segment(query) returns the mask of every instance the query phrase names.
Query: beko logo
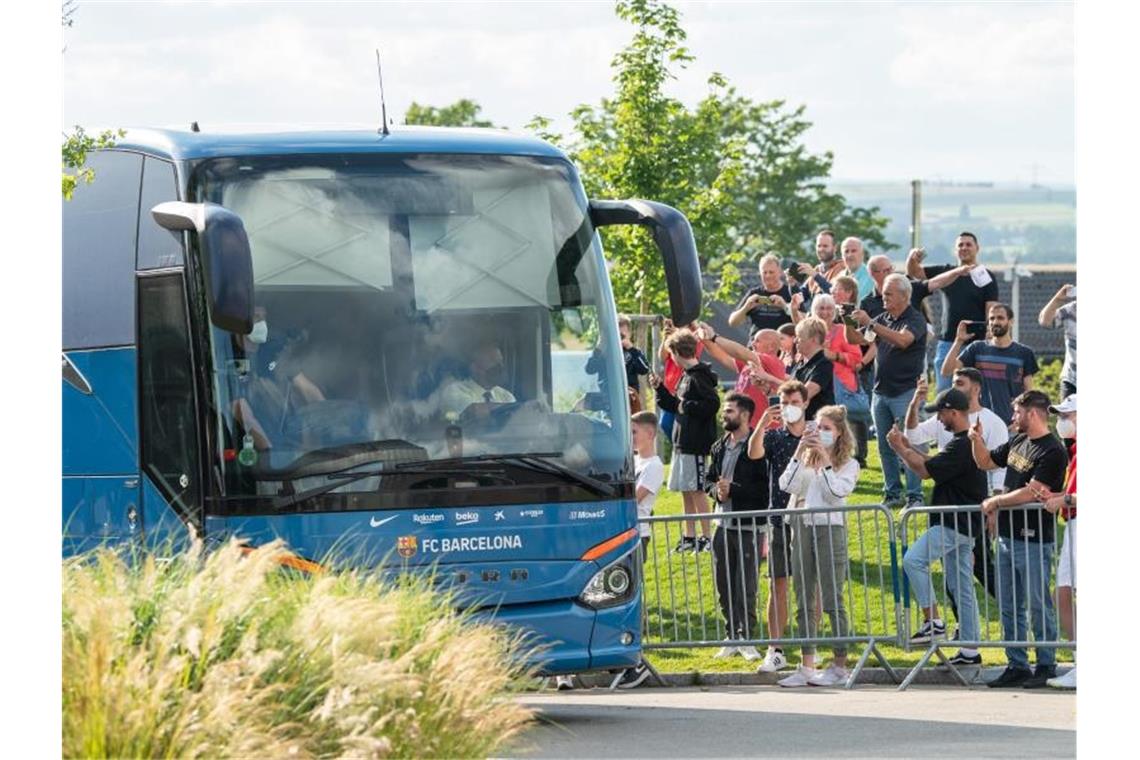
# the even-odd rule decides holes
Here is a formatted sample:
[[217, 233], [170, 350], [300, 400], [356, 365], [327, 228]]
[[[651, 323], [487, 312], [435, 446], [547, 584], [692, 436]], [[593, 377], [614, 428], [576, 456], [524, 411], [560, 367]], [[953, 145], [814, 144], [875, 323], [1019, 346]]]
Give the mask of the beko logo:
[[437, 513], [431, 513], [427, 514], [413, 514], [413, 522], [418, 525], [428, 525], [444, 521], [445, 517], [443, 514]]
[[478, 523], [480, 518], [479, 513], [473, 512], [456, 512], [455, 517], [456, 525], [468, 525]]

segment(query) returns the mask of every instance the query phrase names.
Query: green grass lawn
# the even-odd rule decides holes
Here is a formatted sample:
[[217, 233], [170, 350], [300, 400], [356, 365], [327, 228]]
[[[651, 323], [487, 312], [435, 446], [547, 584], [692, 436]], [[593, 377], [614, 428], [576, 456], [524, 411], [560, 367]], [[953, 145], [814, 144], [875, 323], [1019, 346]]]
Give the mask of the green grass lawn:
[[[724, 628], [716, 598], [711, 553], [672, 553], [679, 536], [680, 522], [657, 523], [645, 568], [646, 644], [676, 641], [714, 641], [724, 638]], [[890, 530], [885, 514], [880, 510], [848, 515], [848, 533], [850, 580], [844, 597], [851, 628], [857, 635], [871, 634], [894, 641], [897, 633], [890, 555]], [[713, 659], [717, 647], [692, 647], [688, 648], [648, 650], [649, 661], [664, 672], [707, 672], [753, 670], [759, 663], [749, 663], [738, 657]], [[870, 442], [868, 467], [862, 472], [856, 492], [848, 503], [874, 505], [881, 502], [882, 470], [874, 441]], [[976, 587], [980, 615], [987, 639], [1000, 640], [1001, 631], [996, 602]], [[923, 650], [906, 651], [894, 645], [880, 643], [880, 649], [894, 666], [914, 666]], [[655, 515], [683, 514], [680, 494], [663, 489], [656, 502]], [[761, 637], [767, 637], [766, 605], [769, 598], [766, 563], [762, 563], [758, 606], [761, 616]], [[985, 665], [1005, 664], [1003, 649], [982, 649]], [[785, 637], [794, 633], [795, 598], [789, 581], [791, 624], [785, 629]], [[940, 601], [944, 596], [941, 569], [936, 564], [933, 583]], [[849, 650], [849, 667], [853, 665], [864, 647], [858, 645]], [[798, 647], [785, 647], [785, 653], [794, 663], [799, 661]], [[902, 584], [902, 546], [897, 546], [898, 578]], [[917, 628], [919, 613], [912, 599], [911, 612], [912, 628]], [[939, 610], [948, 627], [953, 627], [951, 610]], [[825, 615], [820, 627], [825, 633], [831, 629]], [[913, 541], [915, 526], [908, 523], [908, 534]], [[824, 647], [823, 653], [829, 661], [832, 652]], [[892, 523], [897, 530], [898, 514], [896, 510]], [[925, 520], [920, 520], [918, 533], [925, 529]], [[924, 483], [929, 501], [930, 481]], [[1061, 659], [1069, 659], [1069, 652], [1061, 652]], [[873, 656], [867, 666], [878, 665]]]

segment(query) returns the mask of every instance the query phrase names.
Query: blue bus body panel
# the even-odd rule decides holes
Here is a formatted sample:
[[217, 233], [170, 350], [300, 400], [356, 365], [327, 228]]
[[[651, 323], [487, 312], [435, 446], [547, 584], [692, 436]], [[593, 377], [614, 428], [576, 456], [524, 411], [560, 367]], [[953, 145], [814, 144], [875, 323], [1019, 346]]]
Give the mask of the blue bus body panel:
[[63, 556], [69, 556], [101, 546], [111, 546], [132, 540], [139, 533], [138, 510], [139, 480], [137, 476], [94, 476], [64, 477], [62, 484], [63, 508]]
[[136, 351], [133, 347], [68, 352], [67, 357], [88, 381], [93, 391], [91, 395], [84, 394], [67, 382], [62, 380], [63, 472], [65, 476], [86, 475], [135, 474], [138, 467], [138, 447]]
[[184, 522], [179, 518], [174, 509], [154, 485], [150, 478], [145, 475], [141, 478], [142, 524], [146, 544], [149, 548], [165, 552], [177, 552], [189, 548], [189, 532]]
[[503, 130], [470, 128], [393, 127], [389, 135], [381, 135], [376, 129], [352, 129], [312, 131], [228, 132], [197, 132], [155, 129], [129, 129], [125, 137], [116, 141], [116, 150], [135, 150], [176, 161], [242, 156], [356, 153], [401, 153], [470, 154], [540, 156], [567, 159], [563, 152], [546, 142], [529, 135], [513, 134]]
[[[595, 560], [580, 560], [589, 549], [628, 530], [636, 521], [636, 503], [631, 499], [602, 502], [283, 515], [236, 518], [208, 517], [206, 531], [213, 541], [239, 535], [257, 546], [282, 537], [294, 552], [309, 560], [382, 567], [391, 572], [411, 571], [432, 574], [438, 586], [453, 591], [460, 606], [480, 609], [478, 616], [515, 626], [532, 634], [532, 642], [544, 647], [544, 653], [531, 663], [550, 673], [577, 672], [601, 667], [616, 668], [636, 665], [640, 654], [641, 600], [639, 586], [631, 599], [610, 609], [593, 610], [576, 599], [599, 570], [640, 546], [635, 533]], [[631, 643], [621, 644], [622, 635], [633, 635]]]

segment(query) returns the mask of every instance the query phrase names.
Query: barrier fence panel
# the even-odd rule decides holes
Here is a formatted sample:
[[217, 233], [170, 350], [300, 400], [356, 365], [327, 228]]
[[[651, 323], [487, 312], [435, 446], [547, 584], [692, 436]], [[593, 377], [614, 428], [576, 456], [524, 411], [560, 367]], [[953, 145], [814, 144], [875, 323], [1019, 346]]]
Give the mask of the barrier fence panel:
[[[1076, 640], [1062, 640], [1062, 626], [1072, 634], [1075, 617], [1075, 597], [1068, 593], [1064, 609], [1059, 609], [1053, 596], [1058, 583], [1075, 588], [1075, 540], [1062, 540], [1071, 527], [1036, 503], [1001, 509], [986, 517], [978, 505], [904, 508], [899, 517], [899, 540], [903, 549], [904, 587], [900, 634], [901, 644], [908, 650], [922, 646], [924, 653], [899, 688], [906, 689], [934, 655], [964, 684], [970, 683], [941, 650], [948, 646], [970, 649], [1004, 647], [1010, 664], [1029, 668], [1028, 649], [1033, 647], [1037, 665], [1056, 664], [1056, 649], [1076, 649]], [[941, 631], [933, 625], [924, 628], [927, 619], [944, 621]], [[949, 609], [957, 625], [957, 634], [951, 634]], [[931, 573], [935, 564], [942, 566], [939, 572]]]
[[[763, 656], [748, 647], [802, 647], [805, 657], [821, 645], [832, 650], [837, 664], [846, 661], [849, 648], [862, 647], [855, 666], [851, 668], [845, 686], [851, 689], [872, 654], [898, 684], [899, 678], [878, 647], [879, 642], [898, 643], [898, 623], [903, 616], [894, 517], [882, 505], [852, 505], [840, 507], [744, 512], [703, 516], [685, 515], [655, 516], [640, 520], [651, 532], [641, 571], [645, 612], [643, 648], [659, 650], [708, 647], [739, 647], [751, 657]], [[708, 530], [710, 551], [683, 550], [681, 536], [704, 535], [701, 517], [712, 518]]]

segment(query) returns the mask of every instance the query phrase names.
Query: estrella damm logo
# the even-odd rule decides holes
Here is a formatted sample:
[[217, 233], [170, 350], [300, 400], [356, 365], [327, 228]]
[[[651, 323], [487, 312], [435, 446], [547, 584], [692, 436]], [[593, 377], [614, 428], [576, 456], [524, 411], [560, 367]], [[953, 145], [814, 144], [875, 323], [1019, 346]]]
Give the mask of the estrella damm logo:
[[414, 534], [409, 536], [402, 536], [398, 538], [397, 550], [399, 555], [405, 558], [409, 558], [415, 555], [418, 549], [417, 538]]

